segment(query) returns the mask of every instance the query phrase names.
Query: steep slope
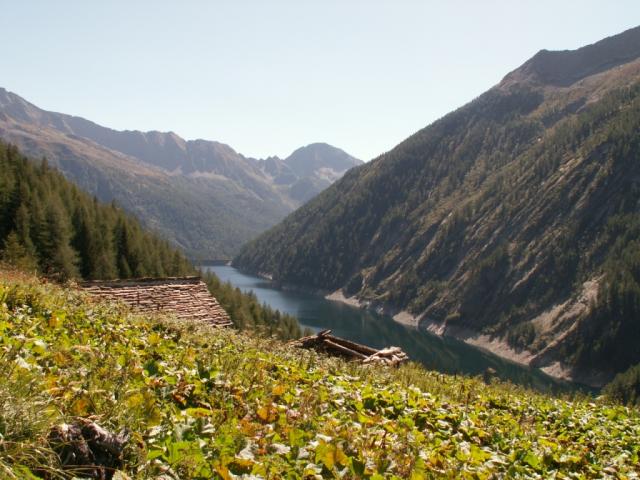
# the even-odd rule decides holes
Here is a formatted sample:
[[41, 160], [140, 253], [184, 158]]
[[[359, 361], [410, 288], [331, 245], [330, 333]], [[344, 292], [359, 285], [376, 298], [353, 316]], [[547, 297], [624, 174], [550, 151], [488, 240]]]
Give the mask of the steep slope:
[[[640, 275], [634, 266], [639, 257], [635, 240], [640, 223], [640, 165], [636, 160], [640, 152], [640, 27], [573, 52], [563, 52], [562, 67], [555, 77], [556, 55], [542, 52], [479, 98], [423, 129], [386, 154], [354, 170], [243, 250], [233, 263], [243, 268], [272, 274], [275, 280], [330, 291], [341, 289], [343, 294], [394, 312], [406, 310], [434, 332], [453, 335], [481, 345], [521, 362], [542, 367], [549, 373], [596, 384], [640, 361], [640, 352], [634, 344], [640, 336]], [[566, 65], [575, 65], [575, 71], [566, 71]], [[565, 79], [544, 83], [545, 78]]]
[[[182, 253], [163, 239], [144, 229], [138, 221], [115, 206], [102, 204], [64, 178], [61, 173], [49, 167], [46, 162], [40, 163], [24, 157], [15, 146], [9, 146], [0, 140], [0, 277], [5, 266], [45, 275], [50, 280], [107, 279], [195, 275], [197, 271]], [[242, 292], [222, 282], [211, 271], [202, 275], [209, 290], [222, 305], [236, 328], [286, 340], [300, 337], [302, 332], [296, 319], [260, 303], [254, 295]]]
[[[69, 471], [79, 459], [68, 451], [96, 451], [102, 443], [86, 435], [60, 446], [50, 431], [89, 419], [129, 440], [122, 456], [107, 464], [118, 471], [91, 468], [92, 478], [168, 478], [182, 479], [285, 478], [403, 479], [460, 478], [638, 478], [640, 411], [597, 399], [560, 400], [496, 381], [487, 386], [479, 379], [442, 375], [410, 364], [393, 369], [354, 365], [300, 350], [283, 343], [207, 326], [172, 322], [160, 317], [134, 316], [113, 305], [91, 303], [79, 293], [0, 273], [0, 339], [4, 351], [0, 358], [0, 398], [3, 402], [0, 468], [5, 478], [79, 478], [79, 470]], [[88, 462], [104, 465], [116, 455], [102, 451]], [[90, 478], [85, 465], [83, 478]]]
[[39, 165], [23, 156], [15, 146], [8, 146], [0, 141], [0, 260], [30, 271], [37, 271], [50, 277], [65, 280], [72, 278], [104, 279], [152, 276], [177, 276], [193, 273], [193, 268], [182, 254], [164, 240], [143, 230], [138, 222], [114, 206], [101, 204], [67, 180], [58, 172], [48, 167], [46, 163]]
[[[330, 184], [317, 182], [313, 173], [309, 178], [296, 174], [287, 183], [277, 182], [264, 171], [262, 161], [244, 157], [222, 143], [203, 140], [186, 141], [174, 133], [127, 131], [118, 131], [103, 127], [82, 118], [43, 110], [12, 93], [0, 88], [0, 137], [17, 145], [30, 156], [45, 156], [69, 178], [104, 201], [116, 200], [127, 210], [137, 215], [148, 226], [158, 231], [193, 257], [230, 258], [239, 246], [274, 224], [308, 198], [289, 193], [298, 181], [313, 182], [314, 190], [304, 190], [309, 195], [313, 195]], [[327, 156], [328, 165], [334, 165], [334, 156]], [[322, 166], [322, 157], [315, 160]]]

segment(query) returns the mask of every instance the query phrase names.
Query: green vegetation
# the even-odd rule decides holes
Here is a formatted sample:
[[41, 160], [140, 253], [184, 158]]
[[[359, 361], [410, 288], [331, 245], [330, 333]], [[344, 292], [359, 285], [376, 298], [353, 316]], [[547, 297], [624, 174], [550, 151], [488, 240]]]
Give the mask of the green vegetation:
[[123, 478], [229, 478], [244, 474], [260, 478], [341, 478], [394, 479], [519, 477], [524, 478], [631, 478], [640, 473], [640, 413], [636, 410], [587, 399], [562, 400], [501, 383], [486, 385], [477, 379], [441, 375], [410, 364], [397, 370], [362, 367], [293, 348], [278, 342], [156, 318], [133, 316], [117, 306], [90, 302], [83, 294], [3, 273], [0, 287], [0, 477], [9, 478], [63, 477], [63, 472], [46, 439], [52, 426], [90, 415], [111, 432], [127, 428], [132, 436], [124, 455]]
[[[195, 273], [195, 269], [179, 251], [157, 236], [145, 231], [136, 220], [114, 205], [104, 205], [80, 190], [44, 161], [38, 164], [27, 159], [14, 147], [0, 142], [0, 260], [24, 271], [37, 272], [57, 280], [80, 279], [108, 279], [152, 276], [156, 277], [190, 275]], [[219, 282], [215, 275], [209, 274], [204, 277], [211, 292], [228, 312], [235, 326], [240, 329], [250, 329], [283, 339], [299, 338], [301, 332], [296, 319], [259, 303], [254, 295], [245, 294]]]
[[228, 313], [237, 329], [261, 333], [263, 336], [274, 337], [284, 340], [300, 338], [303, 334], [296, 318], [292, 316], [273, 309], [265, 304], [260, 304], [254, 292], [244, 293], [238, 288], [232, 286], [230, 282], [222, 283], [214, 273], [206, 272], [202, 276], [210, 291]]
[[72, 278], [103, 279], [154, 276], [180, 276], [192, 271], [192, 267], [180, 252], [158, 237], [144, 231], [138, 223], [114, 205], [103, 205], [64, 179], [62, 175], [49, 167], [44, 159], [38, 166], [25, 157], [14, 147], [0, 142], [0, 253], [3, 261], [27, 270], [33, 270], [64, 280]]
[[[640, 199], [640, 136], [640, 85], [636, 71], [612, 69], [585, 85], [564, 89], [544, 88], [522, 75], [495, 88], [415, 134], [384, 155], [354, 170], [266, 233], [244, 247], [233, 264], [248, 271], [271, 273], [275, 281], [331, 291], [340, 289], [374, 305], [384, 305], [445, 323], [453, 331], [468, 330], [491, 335], [517, 349], [528, 350], [539, 368], [559, 362], [583, 378], [610, 377], [640, 362], [637, 340], [640, 336], [640, 215], [636, 212]], [[573, 319], [560, 317], [571, 309]]]
[[603, 393], [613, 400], [623, 404], [626, 404], [640, 406], [640, 363], [624, 372], [619, 374], [603, 389]]
[[590, 366], [609, 364], [615, 372], [621, 372], [640, 361], [640, 352], [638, 348], [638, 340], [640, 336], [640, 213], [627, 213], [612, 216], [598, 239], [593, 255], [602, 255], [604, 251], [603, 277], [596, 301], [584, 319], [585, 327], [582, 337], [568, 344], [567, 355], [571, 355], [577, 363]]

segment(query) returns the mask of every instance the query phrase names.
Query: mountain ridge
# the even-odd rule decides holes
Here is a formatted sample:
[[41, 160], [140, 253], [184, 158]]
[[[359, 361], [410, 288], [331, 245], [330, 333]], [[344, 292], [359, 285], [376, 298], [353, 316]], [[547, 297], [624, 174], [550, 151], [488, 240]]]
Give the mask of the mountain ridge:
[[270, 273], [276, 282], [307, 286], [332, 292], [370, 306], [412, 315], [432, 331], [465, 339], [561, 377], [598, 385], [640, 360], [627, 339], [638, 337], [637, 312], [630, 306], [614, 314], [615, 306], [640, 296], [640, 281], [620, 257], [636, 258], [632, 240], [636, 222], [640, 175], [631, 159], [640, 151], [635, 133], [640, 125], [640, 59], [583, 77], [567, 86], [538, 84], [525, 75], [508, 74], [502, 82], [473, 101], [429, 125], [378, 158], [346, 174], [324, 192], [244, 248], [233, 263], [242, 269]]
[[567, 87], [584, 78], [632, 61], [640, 57], [640, 26], [638, 26], [588, 45], [572, 50], [566, 50], [556, 51], [544, 49], [540, 50], [529, 60], [506, 76], [503, 82], [507, 82], [512, 79], [522, 81], [527, 78], [545, 85], [550, 85], [558, 87]]
[[[117, 200], [127, 210], [187, 252], [193, 258], [230, 258], [242, 244], [277, 222], [296, 207], [319, 192], [345, 171], [339, 171], [329, 180], [321, 173], [310, 172], [308, 176], [291, 175], [285, 182], [276, 183], [265, 169], [262, 161], [241, 155], [226, 144], [205, 140], [184, 140], [173, 132], [114, 130], [81, 117], [42, 110], [21, 97], [4, 89], [0, 89], [0, 137], [17, 145], [31, 157], [45, 156], [69, 178], [103, 201]], [[354, 165], [362, 162], [350, 156]]]

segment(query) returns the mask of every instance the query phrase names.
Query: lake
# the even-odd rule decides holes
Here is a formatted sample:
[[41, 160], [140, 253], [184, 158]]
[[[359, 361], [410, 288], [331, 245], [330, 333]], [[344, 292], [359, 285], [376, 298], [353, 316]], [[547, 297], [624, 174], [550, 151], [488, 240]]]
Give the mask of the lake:
[[411, 359], [422, 363], [426, 368], [448, 373], [475, 375], [481, 374], [490, 367], [496, 370], [498, 377], [543, 391], [559, 391], [577, 389], [578, 385], [558, 381], [538, 370], [522, 366], [500, 358], [490, 353], [449, 337], [439, 337], [423, 330], [405, 326], [396, 322], [389, 316], [327, 300], [321, 296], [302, 292], [276, 289], [268, 280], [241, 272], [230, 266], [203, 266], [202, 269], [212, 271], [224, 282], [228, 282], [246, 292], [253, 291], [261, 303], [265, 303], [273, 308], [297, 317], [303, 328], [307, 327], [315, 332], [326, 329], [331, 329], [334, 335], [377, 348], [389, 346], [397, 346], [403, 349]]

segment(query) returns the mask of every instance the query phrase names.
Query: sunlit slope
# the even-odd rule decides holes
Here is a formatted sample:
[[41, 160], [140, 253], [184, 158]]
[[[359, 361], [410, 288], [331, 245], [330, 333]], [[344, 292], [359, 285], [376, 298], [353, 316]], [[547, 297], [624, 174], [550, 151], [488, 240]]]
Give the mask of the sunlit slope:
[[463, 337], [486, 335], [524, 363], [546, 368], [552, 374], [600, 385], [614, 374], [640, 362], [640, 350], [635, 346], [640, 334], [640, 276], [636, 267], [640, 254], [636, 242], [639, 227], [640, 157], [640, 27], [575, 51], [557, 52], [542, 51], [482, 96], [421, 130], [384, 155], [352, 171], [326, 191], [243, 249], [233, 263], [244, 269], [271, 274], [276, 281], [331, 291], [342, 289], [344, 294], [395, 312], [403, 309], [420, 318], [424, 325], [437, 332]]
[[256, 478], [490, 478], [503, 475], [537, 478], [599, 478], [605, 476], [632, 478], [638, 474], [640, 419], [637, 411], [587, 400], [564, 401], [502, 384], [486, 385], [475, 379], [439, 375], [411, 365], [395, 370], [357, 367], [273, 342], [208, 328], [131, 315], [113, 305], [96, 305], [78, 293], [4, 272], [0, 284], [0, 429], [0, 471], [5, 478], [34, 478], [27, 473], [47, 469], [55, 473], [61, 467], [45, 442], [51, 426], [89, 415], [112, 432], [128, 428], [132, 438], [125, 451], [123, 470], [130, 478], [227, 478], [250, 473]]

